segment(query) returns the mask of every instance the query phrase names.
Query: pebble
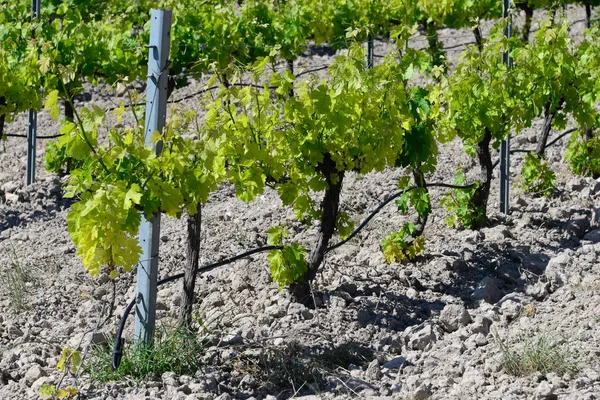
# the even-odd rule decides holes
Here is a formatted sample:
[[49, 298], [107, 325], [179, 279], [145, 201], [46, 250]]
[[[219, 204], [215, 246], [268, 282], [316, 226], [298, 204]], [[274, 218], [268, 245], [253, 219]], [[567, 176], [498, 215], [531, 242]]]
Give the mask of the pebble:
[[557, 399], [557, 395], [553, 393], [553, 388], [551, 384], [550, 384], [546, 381], [542, 381], [535, 390], [534, 397], [535, 400], [552, 400]]
[[176, 387], [178, 384], [177, 377], [176, 379], [176, 374], [173, 372], [166, 372], [162, 374], [161, 378], [164, 385], [167, 386]]
[[7, 331], [10, 336], [17, 337], [21, 337], [25, 334], [24, 333], [21, 329], [14, 325], [10, 325]]
[[6, 194], [15, 192], [21, 185], [19, 182], [14, 181], [10, 181], [5, 183], [0, 187], [2, 190], [2, 191], [6, 193]]
[[545, 275], [550, 282], [553, 288], [557, 288], [565, 285], [568, 281], [568, 271], [573, 262], [570, 252], [566, 251], [566, 252], [561, 253], [551, 259], [548, 263], [545, 270]]
[[598, 371], [594, 369], [590, 368], [584, 371], [585, 376], [591, 381], [594, 382], [599, 382], [600, 380], [600, 375]]
[[493, 322], [491, 319], [485, 316], [484, 316], [479, 315], [475, 317], [475, 321], [471, 324], [469, 328], [470, 332], [475, 333], [483, 333], [481, 334], [486, 335], [490, 332], [490, 328]]
[[416, 400], [424, 400], [429, 398], [432, 394], [430, 387], [430, 385], [423, 383], [413, 392], [413, 398]]

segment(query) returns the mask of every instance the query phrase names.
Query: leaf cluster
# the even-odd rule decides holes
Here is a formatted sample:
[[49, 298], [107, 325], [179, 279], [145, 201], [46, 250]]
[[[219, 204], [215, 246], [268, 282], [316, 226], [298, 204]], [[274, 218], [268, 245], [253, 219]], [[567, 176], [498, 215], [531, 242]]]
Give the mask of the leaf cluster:
[[502, 63], [502, 53], [521, 45], [517, 39], [506, 39], [502, 29], [506, 21], [501, 21], [490, 31], [490, 37], [485, 43], [481, 51], [475, 46], [471, 46], [464, 51], [455, 72], [450, 76], [441, 80], [440, 85], [446, 112], [439, 126], [441, 141], [447, 141], [459, 136], [462, 140], [468, 153], [474, 155], [473, 146], [482, 140], [488, 131], [496, 141], [504, 139], [513, 127], [521, 128], [528, 125], [530, 121], [522, 118], [517, 93], [518, 88], [515, 71]]
[[66, 148], [65, 146], [58, 148], [56, 141], [49, 141], [45, 149], [44, 157], [45, 167], [48, 172], [52, 172], [61, 175], [66, 175], [70, 169], [77, 169], [83, 166], [83, 162], [80, 160], [75, 161], [67, 155]]
[[[227, 177], [235, 185], [237, 197], [245, 201], [251, 201], [269, 185], [276, 189], [284, 205], [290, 205], [296, 210], [298, 218], [309, 223], [320, 215], [313, 193], [323, 191], [340, 180], [347, 170], [363, 174], [399, 164], [408, 165], [427, 165], [430, 171], [435, 167], [435, 156], [431, 155], [437, 150], [428, 90], [406, 86], [406, 80], [416, 71], [426, 68], [427, 58], [422, 52], [412, 51], [399, 60], [391, 55], [373, 69], [367, 69], [364, 62], [366, 52], [355, 44], [344, 53], [336, 57], [329, 69], [329, 79], [321, 80], [313, 75], [297, 82], [289, 71], [280, 72], [268, 70], [271, 55], [259, 61], [253, 67], [254, 85], [243, 87], [223, 85], [208, 106], [205, 122], [207, 128], [222, 138], [221, 152], [228, 161]], [[287, 284], [303, 274], [303, 249], [293, 245], [270, 254], [273, 276], [279, 283]], [[337, 232], [343, 237], [352, 232], [349, 218], [341, 212], [336, 223]], [[270, 73], [269, 84], [276, 87], [273, 95], [263, 80], [266, 72]], [[325, 159], [333, 160], [334, 171], [326, 170]], [[241, 78], [241, 73], [232, 75], [232, 84]], [[288, 91], [293, 88], [295, 95], [289, 98]], [[414, 197], [415, 204], [425, 204]]]
[[[84, 265], [95, 276], [105, 264], [114, 278], [118, 273], [118, 266], [127, 271], [139, 260], [140, 249], [136, 237], [143, 214], [148, 218], [157, 213], [165, 213], [170, 216], [181, 216], [183, 211], [194, 214], [199, 203], [203, 203], [224, 175], [224, 161], [217, 151], [218, 139], [210, 136], [210, 132], [197, 132], [196, 112], [174, 113], [163, 133], [155, 132], [147, 144], [141, 126], [119, 129], [106, 125], [106, 114], [103, 109], [82, 107], [76, 115], [77, 122], [64, 122], [61, 130], [63, 134], [56, 144], [58, 151], [63, 151], [77, 162], [82, 163], [82, 167], [72, 172], [67, 185], [66, 197], [77, 197], [78, 201], [70, 208], [67, 220], [70, 233]], [[58, 93], [52, 91], [47, 97], [46, 106], [52, 114], [56, 115]], [[106, 127], [109, 140], [104, 144], [98, 140], [99, 128]], [[114, 111], [118, 123], [125, 110], [122, 105]], [[157, 152], [150, 144], [156, 145], [161, 151]], [[194, 133], [200, 137], [197, 141], [192, 138]]]
[[397, 232], [394, 232], [384, 238], [381, 243], [381, 248], [385, 259], [387, 263], [411, 261], [415, 259], [417, 255], [424, 251], [424, 239], [422, 236], [414, 237], [415, 225], [409, 222], [403, 225], [401, 230]]
[[40, 386], [40, 395], [44, 398], [48, 398], [50, 397], [54, 399], [74, 399], [78, 392], [78, 388], [69, 386], [63, 389], [57, 389], [54, 385], [50, 385], [45, 383]]
[[11, 121], [15, 115], [30, 108], [37, 109], [41, 108], [41, 95], [39, 89], [42, 84], [42, 78], [43, 74], [38, 64], [39, 45], [33, 38], [34, 33], [40, 30], [42, 25], [37, 21], [32, 21], [27, 7], [19, 2], [11, 2], [3, 5], [0, 14], [0, 100], [0, 116], [5, 116], [7, 122]]
[[[440, 204], [445, 207], [449, 215], [445, 218], [445, 222], [452, 228], [462, 228], [471, 229], [476, 226], [480, 226], [485, 217], [481, 209], [473, 204], [473, 199], [477, 186], [477, 184], [468, 189], [453, 189], [447, 192], [441, 200]], [[461, 186], [466, 185], [466, 175], [460, 166], [454, 178], [454, 185]]]
[[565, 159], [569, 164], [572, 171], [576, 174], [596, 178], [600, 177], [600, 136], [597, 131], [593, 134], [591, 138], [586, 138], [579, 130], [574, 132], [569, 141], [565, 155]]
[[289, 245], [283, 245], [284, 239], [288, 237], [289, 233], [285, 228], [276, 226], [271, 228], [267, 231], [268, 235], [268, 244], [274, 246], [282, 246], [282, 250], [271, 250], [267, 257], [270, 264], [270, 270], [272, 278], [278, 283], [280, 289], [299, 280], [304, 276], [308, 269], [308, 265], [305, 257], [306, 249], [296, 242]]
[[418, 187], [408, 191], [410, 178], [406, 176], [399, 179], [399, 188], [406, 191], [395, 201], [399, 211], [403, 214], [408, 213], [409, 208], [409, 204], [413, 206], [419, 215], [424, 218], [428, 216], [431, 212], [431, 201], [427, 189]]
[[521, 186], [526, 192], [536, 195], [542, 195], [546, 197], [550, 197], [555, 189], [556, 175], [550, 168], [546, 160], [536, 154], [536, 153], [531, 152], [526, 155], [522, 170], [522, 176], [520, 180]]

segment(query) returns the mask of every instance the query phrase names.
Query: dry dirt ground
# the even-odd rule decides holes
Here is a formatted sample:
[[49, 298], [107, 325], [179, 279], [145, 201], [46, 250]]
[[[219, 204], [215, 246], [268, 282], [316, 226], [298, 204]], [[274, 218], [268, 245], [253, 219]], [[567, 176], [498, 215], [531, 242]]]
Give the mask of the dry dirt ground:
[[[570, 173], [563, 159], [566, 141], [561, 140], [547, 152], [552, 167], [557, 173], [557, 192], [551, 199], [530, 197], [512, 186], [510, 216], [497, 213], [497, 179], [492, 189], [490, 226], [478, 231], [449, 229], [443, 222], [446, 213], [438, 206], [443, 190], [431, 190], [435, 210], [425, 231], [425, 251], [413, 264], [385, 264], [379, 248], [381, 239], [414, 215], [403, 216], [390, 204], [356, 238], [327, 256], [314, 288], [319, 307], [313, 311], [295, 303], [271, 281], [264, 253], [201, 275], [197, 283], [196, 321], [202, 323], [206, 346], [197, 356], [202, 366], [195, 374], [183, 375], [168, 372], [139, 383], [124, 381], [102, 384], [90, 381], [85, 372], [76, 380], [67, 375], [61, 385], [76, 384], [83, 399], [272, 399], [297, 398], [462, 399], [597, 399], [600, 393], [600, 180], [576, 177]], [[36, 399], [42, 384], [57, 384], [63, 375], [55, 368], [65, 345], [86, 347], [87, 343], [113, 340], [120, 317], [134, 293], [135, 279], [132, 274], [124, 274], [115, 281], [116, 312], [92, 335], [113, 295], [113, 284], [105, 279], [91, 279], [76, 256], [65, 222], [70, 200], [62, 197], [61, 178], [43, 171], [44, 141], [38, 141], [37, 183], [25, 188], [25, 139], [8, 138], [0, 153], [0, 186], [4, 195], [0, 206], [0, 399]], [[287, 222], [294, 238], [309, 245], [316, 228], [306, 229], [270, 190], [249, 204], [238, 201], [231, 186], [222, 184], [203, 208], [202, 265], [265, 244], [267, 227]], [[390, 170], [363, 176], [350, 175], [344, 185], [342, 207], [358, 222], [395, 191], [401, 171]], [[185, 228], [183, 220], [163, 219], [161, 230], [160, 278], [182, 271], [185, 257]], [[458, 164], [472, 170], [476, 164], [463, 153], [459, 142], [441, 146], [438, 170], [427, 181], [450, 183]], [[174, 323], [179, 309], [181, 282], [160, 288], [157, 319], [160, 328]], [[552, 370], [520, 374], [509, 373], [503, 354], [526, 354]], [[330, 63], [331, 52], [314, 49], [297, 61], [296, 70]], [[448, 47], [473, 40], [470, 31], [441, 30], [440, 36]], [[515, 148], [532, 148], [542, 124], [538, 123], [511, 142]], [[122, 98], [98, 89], [90, 89], [91, 98], [79, 102], [109, 106]], [[59, 129], [44, 111], [39, 114], [40, 135], [55, 134]], [[7, 128], [8, 133], [24, 133], [27, 117], [20, 115]], [[513, 156], [512, 182], [519, 178], [522, 156]], [[583, 9], [569, 9], [571, 21], [583, 18]], [[175, 97], [193, 93], [195, 85], [176, 91]], [[572, 35], [581, 35], [582, 23], [573, 24]], [[378, 41], [375, 53], [382, 54], [388, 45]], [[417, 34], [412, 43], [421, 47], [425, 40]], [[124, 336], [132, 338], [131, 317]], [[455, 58], [461, 46], [448, 51]]]

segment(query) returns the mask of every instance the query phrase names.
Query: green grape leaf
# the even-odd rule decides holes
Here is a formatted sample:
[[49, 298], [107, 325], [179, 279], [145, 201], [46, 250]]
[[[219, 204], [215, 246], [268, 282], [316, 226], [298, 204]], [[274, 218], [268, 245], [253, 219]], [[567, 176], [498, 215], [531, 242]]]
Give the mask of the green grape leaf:
[[281, 226], [274, 226], [267, 230], [268, 235], [267, 240], [267, 244], [271, 246], [280, 246], [283, 244], [283, 240], [289, 236], [289, 231]]
[[125, 196], [124, 205], [124, 206], [126, 210], [130, 209], [133, 205], [139, 205], [142, 197], [141, 189], [138, 184], [132, 184]]
[[267, 257], [268, 261], [270, 264], [270, 270], [273, 280], [279, 284], [279, 289], [298, 281], [304, 276], [308, 269], [308, 265], [306, 259], [305, 260], [306, 249], [297, 243], [294, 243], [289, 246], [284, 246], [283, 250], [274, 250], [270, 251]]
[[50, 117], [54, 120], [56, 121], [58, 118], [60, 114], [60, 109], [58, 105], [58, 90], [51, 90], [46, 97], [45, 102], [45, 109], [49, 110]]

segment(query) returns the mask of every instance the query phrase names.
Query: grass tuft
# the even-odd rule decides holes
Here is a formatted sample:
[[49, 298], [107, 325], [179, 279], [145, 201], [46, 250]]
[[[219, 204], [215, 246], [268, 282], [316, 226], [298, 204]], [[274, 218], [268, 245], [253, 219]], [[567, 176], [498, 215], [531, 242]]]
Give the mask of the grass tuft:
[[125, 347], [123, 357], [119, 369], [115, 371], [112, 370], [111, 362], [112, 356], [112, 346], [108, 344], [94, 347], [83, 365], [83, 372], [89, 376], [92, 381], [103, 382], [122, 380], [129, 380], [135, 384], [152, 377], [158, 377], [167, 372], [173, 372], [179, 375], [192, 375], [202, 367], [199, 355], [204, 352], [204, 341], [193, 332], [179, 328], [164, 328], [156, 331], [154, 342], [148, 347], [130, 345]]
[[13, 246], [12, 250], [13, 256], [9, 266], [4, 268], [0, 269], [0, 283], [5, 289], [12, 307], [17, 310], [21, 310], [25, 309], [27, 292], [27, 288], [26, 283], [32, 281], [32, 277], [25, 268], [24, 269]]
[[497, 338], [503, 358], [502, 365], [506, 372], [518, 376], [522, 376], [537, 372], [544, 374], [553, 372], [559, 375], [569, 374], [574, 375], [579, 371], [575, 359], [575, 352], [560, 344], [545, 334], [536, 338], [526, 338], [522, 340], [522, 344], [513, 346], [506, 341]]

